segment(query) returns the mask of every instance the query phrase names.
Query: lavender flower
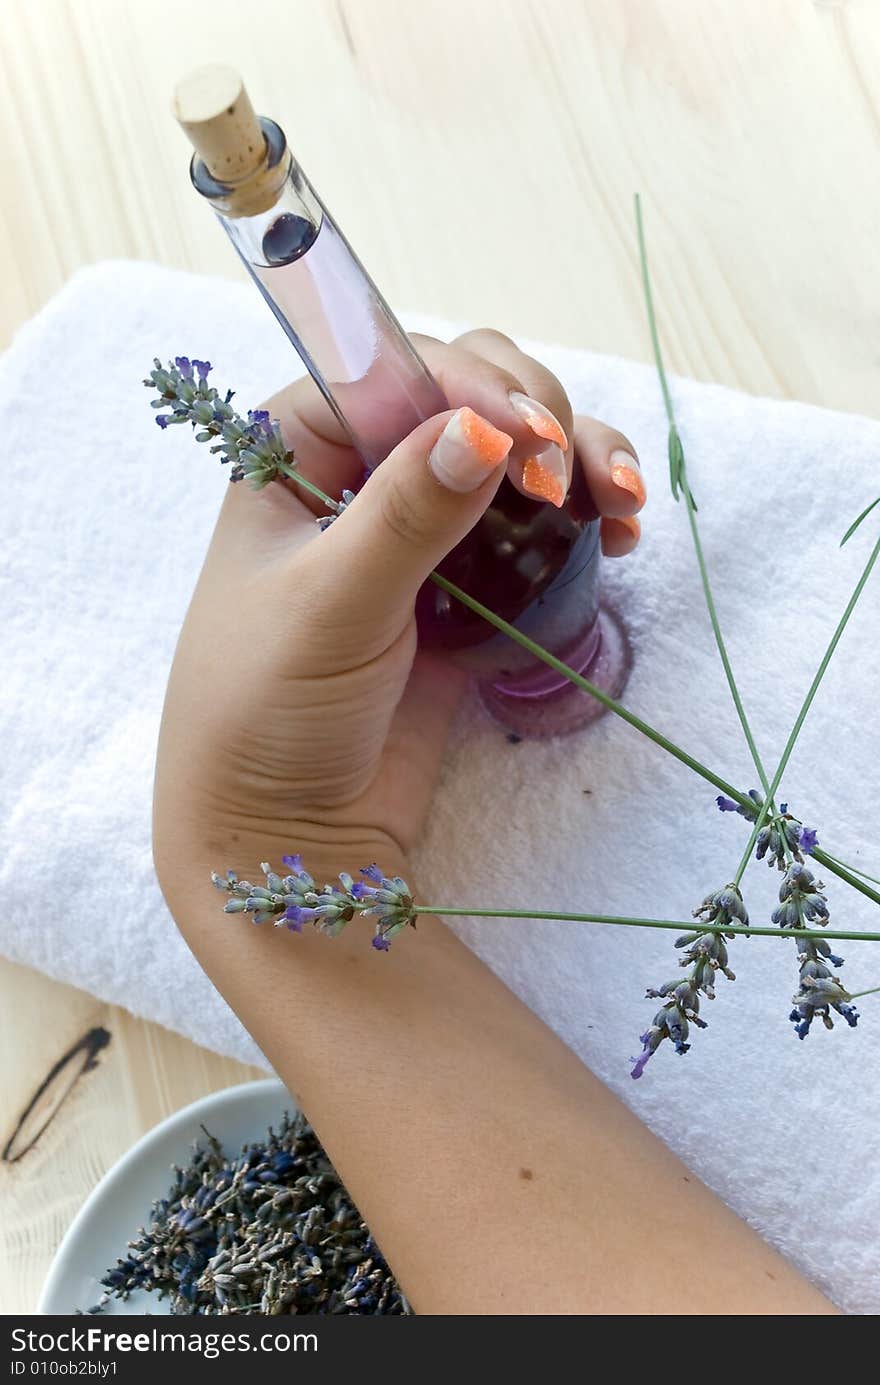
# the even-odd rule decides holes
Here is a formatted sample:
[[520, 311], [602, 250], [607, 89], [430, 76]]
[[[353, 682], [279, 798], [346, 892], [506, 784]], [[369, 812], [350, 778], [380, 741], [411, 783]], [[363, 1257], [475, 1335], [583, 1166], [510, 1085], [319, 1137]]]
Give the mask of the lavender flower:
[[386, 878], [375, 864], [360, 871], [365, 880], [356, 881], [347, 873], [340, 873], [338, 885], [329, 883], [319, 888], [313, 878], [303, 867], [301, 855], [282, 856], [282, 862], [289, 872], [284, 878], [273, 872], [269, 863], [261, 863], [266, 885], [256, 886], [228, 871], [225, 877], [215, 872], [211, 876], [214, 886], [230, 895], [223, 910], [227, 913], [250, 913], [257, 924], [272, 920], [276, 927], [284, 927], [299, 933], [307, 921], [330, 937], [337, 937], [357, 914], [376, 918], [376, 932], [371, 944], [378, 950], [387, 952], [392, 938], [408, 924], [415, 925], [416, 914], [409, 887], [400, 877]]
[[756, 790], [752, 789], [748, 791], [748, 797], [753, 800], [754, 808], [749, 808], [739, 802], [719, 794], [715, 799], [716, 805], [721, 812], [735, 812], [741, 815], [751, 822], [755, 822], [763, 803], [763, 796]]
[[799, 847], [801, 828], [789, 815], [782, 815], [774, 818], [763, 826], [757, 837], [755, 854], [758, 860], [768, 857], [768, 865], [776, 865], [778, 869], [784, 870], [792, 855], [797, 862], [803, 860]]
[[355, 494], [351, 491], [343, 488], [341, 500], [329, 502], [333, 505], [333, 513], [329, 515], [319, 517], [317, 521], [318, 527], [322, 532], [330, 526], [338, 515], [342, 513], [355, 498]]
[[374, 862], [360, 871], [366, 882], [361, 886], [362, 896], [367, 903], [365, 909], [377, 918], [376, 932], [371, 944], [378, 950], [387, 951], [391, 940], [409, 924], [414, 926], [417, 917], [409, 887], [400, 877], [385, 877]]
[[[813, 829], [807, 828], [789, 813], [787, 802], [779, 805], [779, 813], [770, 818], [761, 828], [756, 841], [756, 856], [758, 860], [767, 857], [769, 865], [776, 865], [780, 870], [784, 870], [790, 858], [802, 863], [804, 854], [810, 854], [818, 842], [818, 833]], [[754, 806], [750, 808], [724, 795], [718, 795], [714, 801], [721, 812], [736, 812], [752, 823], [756, 822], [765, 801], [758, 790], [752, 789], [747, 792]]]
[[171, 425], [189, 423], [196, 431], [196, 441], [203, 442], [217, 440], [210, 450], [220, 455], [221, 464], [230, 464], [230, 482], [246, 479], [253, 489], [261, 489], [277, 477], [294, 475], [295, 460], [293, 452], [285, 448], [278, 422], [271, 420], [267, 411], [249, 411], [246, 420], [231, 405], [233, 391], [228, 391], [222, 400], [216, 388], [208, 384], [211, 363], [179, 356], [165, 368], [157, 357], [153, 369], [143, 384], [157, 391], [158, 397], [150, 402], [155, 410], [169, 408], [170, 412], [156, 414], [157, 424], [164, 429]]
[[[715, 998], [715, 977], [720, 970], [731, 982], [736, 977], [728, 965], [728, 953], [724, 934], [697, 930], [676, 938], [675, 948], [685, 948], [679, 965], [691, 968], [686, 976], [669, 981], [658, 988], [647, 988], [646, 997], [663, 999], [665, 1003], [655, 1015], [651, 1025], [641, 1037], [642, 1051], [632, 1062], [631, 1077], [640, 1078], [648, 1061], [666, 1037], [670, 1039], [676, 1052], [683, 1055], [691, 1047], [687, 1041], [691, 1025], [706, 1029], [706, 1022], [700, 1018], [700, 994], [711, 1000]], [[738, 887], [732, 883], [706, 897], [693, 916], [718, 928], [725, 925], [748, 926], [748, 914]]]
[[[640, 1038], [643, 1048], [637, 1057], [630, 1060], [633, 1065], [631, 1072], [633, 1079], [641, 1078], [647, 1063], [664, 1039], [669, 1037], [677, 1054], [684, 1055], [691, 1045], [686, 1041], [689, 1033], [689, 1021], [701, 1028], [707, 1027], [697, 1014], [698, 1000], [695, 996], [695, 1003], [691, 1008], [687, 1008], [686, 1002], [671, 1001], [657, 1012], [651, 1026]], [[656, 993], [649, 991], [649, 996]]]
[[772, 913], [772, 923], [781, 928], [805, 927], [807, 923], [816, 922], [823, 926], [827, 923], [829, 915], [827, 900], [821, 892], [824, 888], [822, 882], [816, 881], [811, 871], [802, 863], [794, 862], [787, 870], [779, 890], [780, 905]]
[[805, 1038], [814, 1019], [819, 1015], [827, 1029], [833, 1028], [832, 1009], [842, 1016], [852, 1028], [857, 1024], [858, 1012], [849, 995], [830, 968], [844, 965], [844, 959], [833, 954], [827, 940], [797, 936], [797, 929], [804, 929], [808, 924], [825, 926], [829, 918], [828, 902], [823, 893], [824, 886], [804, 864], [795, 862], [787, 870], [779, 891], [780, 904], [772, 915], [772, 922], [780, 928], [794, 930], [798, 950], [799, 988], [792, 1002], [794, 1006], [789, 1017], [800, 1040]]
[[851, 996], [841, 985], [838, 977], [833, 976], [829, 970], [823, 967], [823, 975], [809, 976], [802, 980], [799, 990], [793, 998], [794, 1007], [789, 1018], [794, 1023], [796, 1036], [802, 1040], [806, 1037], [815, 1018], [820, 1017], [826, 1029], [833, 1029], [832, 1009], [842, 1016], [850, 1027], [855, 1028], [859, 1018], [858, 1010], [851, 1002]]
[[802, 854], [807, 855], [812, 854], [813, 850], [818, 844], [818, 834], [816, 830], [805, 827], [801, 825], [799, 840], [799, 849]]

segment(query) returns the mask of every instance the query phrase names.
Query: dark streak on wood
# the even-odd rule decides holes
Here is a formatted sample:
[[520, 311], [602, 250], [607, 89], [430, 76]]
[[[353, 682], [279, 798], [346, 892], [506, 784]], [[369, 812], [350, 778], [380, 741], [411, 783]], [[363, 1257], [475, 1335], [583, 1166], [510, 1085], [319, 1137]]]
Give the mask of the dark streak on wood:
[[[111, 1042], [111, 1033], [102, 1027], [96, 1027], [87, 1031], [54, 1065], [38, 1087], [19, 1119], [0, 1157], [7, 1164], [15, 1163], [34, 1147], [84, 1074], [97, 1066], [97, 1054]], [[44, 1120], [38, 1122], [35, 1132], [29, 1131], [29, 1121], [42, 1105], [47, 1112]]]
[[336, 7], [340, 23], [349, 52], [352, 58], [356, 59], [357, 55], [355, 46], [347, 18], [342, 0], [336, 0]]

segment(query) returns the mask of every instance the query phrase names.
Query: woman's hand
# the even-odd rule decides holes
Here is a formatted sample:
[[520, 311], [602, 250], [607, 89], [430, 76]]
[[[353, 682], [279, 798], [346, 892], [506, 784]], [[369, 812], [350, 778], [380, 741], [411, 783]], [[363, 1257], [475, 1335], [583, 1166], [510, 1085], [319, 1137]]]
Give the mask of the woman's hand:
[[[324, 509], [291, 481], [254, 493], [244, 486], [230, 487], [179, 643], [167, 696], [157, 770], [154, 844], [160, 877], [184, 867], [253, 870], [257, 862], [297, 849], [318, 869], [357, 868], [371, 859], [397, 870], [423, 824], [464, 675], [446, 659], [418, 654], [412, 604], [427, 575], [481, 517], [506, 471], [519, 488], [559, 496], [575, 464], [583, 466], [602, 522], [603, 549], [616, 556], [635, 547], [644, 489], [633, 447], [622, 435], [594, 420], [573, 417], [568, 398], [556, 377], [499, 333], [477, 330], [448, 345], [424, 336], [416, 342], [454, 409], [418, 426], [374, 473], [347, 511], [321, 535], [313, 518]], [[305, 378], [268, 402], [298, 460], [300, 472], [334, 496], [361, 475], [361, 464], [313, 383]]]

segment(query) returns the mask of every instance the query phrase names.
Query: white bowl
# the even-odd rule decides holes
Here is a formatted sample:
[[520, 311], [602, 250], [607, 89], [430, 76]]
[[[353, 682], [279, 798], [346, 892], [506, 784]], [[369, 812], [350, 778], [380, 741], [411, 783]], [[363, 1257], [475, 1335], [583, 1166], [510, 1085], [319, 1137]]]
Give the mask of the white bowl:
[[[195, 1141], [203, 1138], [202, 1124], [217, 1137], [227, 1152], [236, 1155], [244, 1144], [261, 1139], [271, 1124], [277, 1127], [285, 1111], [293, 1115], [297, 1106], [280, 1081], [273, 1078], [225, 1088], [181, 1109], [148, 1132], [105, 1174], [78, 1212], [61, 1243], [51, 1265], [37, 1310], [41, 1314], [68, 1315], [91, 1308], [102, 1297], [101, 1278], [127, 1251], [128, 1242], [148, 1220], [152, 1202], [166, 1195], [173, 1182], [172, 1164], [187, 1164]], [[170, 1314], [169, 1301], [139, 1290], [126, 1301], [112, 1298], [104, 1312], [118, 1315]]]

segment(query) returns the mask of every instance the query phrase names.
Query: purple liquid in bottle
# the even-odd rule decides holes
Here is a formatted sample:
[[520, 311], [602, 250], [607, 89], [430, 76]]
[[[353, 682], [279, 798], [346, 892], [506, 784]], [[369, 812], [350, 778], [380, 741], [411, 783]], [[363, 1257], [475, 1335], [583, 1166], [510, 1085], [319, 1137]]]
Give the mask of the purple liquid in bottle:
[[[255, 217], [219, 218], [261, 292], [369, 469], [374, 468], [421, 421], [449, 408], [449, 403], [297, 164], [293, 162], [271, 210]], [[627, 672], [625, 643], [599, 609], [599, 524], [579, 464], [563, 508], [525, 497], [505, 478], [485, 515], [440, 565], [442, 575], [616, 696]], [[484, 703], [497, 718], [523, 735], [547, 735], [574, 727], [601, 713], [601, 706], [429, 581], [418, 595], [417, 616], [421, 648], [449, 650], [480, 679]], [[283, 135], [272, 121], [263, 120], [270, 160], [287, 154]], [[210, 178], [194, 164], [193, 181], [208, 196]]]

